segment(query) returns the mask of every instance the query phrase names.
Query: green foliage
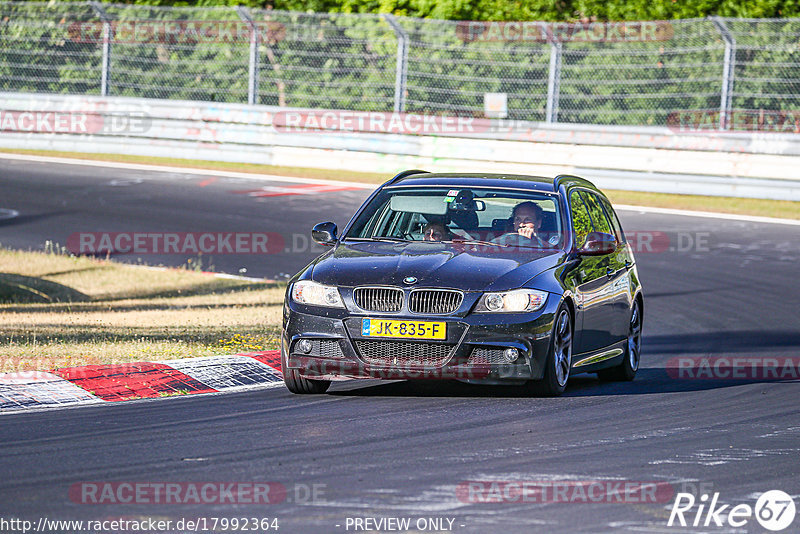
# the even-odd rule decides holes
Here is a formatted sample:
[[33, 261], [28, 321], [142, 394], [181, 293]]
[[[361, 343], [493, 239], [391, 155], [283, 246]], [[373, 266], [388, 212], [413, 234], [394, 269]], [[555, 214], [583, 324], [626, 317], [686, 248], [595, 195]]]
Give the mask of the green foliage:
[[[546, 41], [502, 39], [470, 40], [456, 21], [425, 18], [486, 20], [669, 19], [706, 16], [713, 13], [741, 16], [798, 14], [800, 0], [770, 0], [740, 5], [732, 0], [648, 1], [551, 0], [531, 2], [444, 0], [276, 0], [275, 7], [295, 10], [262, 9], [263, 0], [179, 2], [167, 0], [141, 1], [106, 5], [106, 12], [116, 21], [142, 21], [165, 26], [172, 21], [244, 24], [231, 5], [246, 4], [259, 27], [266, 30], [259, 44], [259, 103], [277, 106], [387, 111], [393, 109], [398, 40], [392, 28], [376, 11], [410, 15], [396, 19], [409, 36], [405, 111], [482, 116], [485, 92], [506, 92], [510, 119], [544, 120], [552, 48]], [[558, 122], [633, 125], [666, 125], [680, 110], [718, 110], [720, 103], [725, 42], [710, 19], [667, 21], [658, 40], [570, 39], [562, 45]], [[93, 10], [86, 4], [21, 2], [0, 4], [0, 90], [50, 93], [99, 94], [103, 38], [83, 39], [75, 33], [75, 24], [86, 23], [98, 30], [102, 26]], [[235, 40], [213, 39], [117, 38], [111, 45], [109, 95], [245, 103], [248, 97], [250, 38], [245, 30]], [[733, 109], [800, 110], [800, 19], [747, 21], [727, 19], [736, 43]]]
[[796, 0], [759, 0], [751, 2], [735, 0], [529, 0], [525, 2], [518, 0], [286, 0], [199, 0], [195, 2], [174, 0], [103, 0], [116, 3], [163, 6], [216, 6], [245, 5], [249, 7], [308, 12], [367, 13], [392, 13], [405, 16], [453, 20], [476, 20], [509, 21], [523, 20], [572, 21], [584, 18], [592, 18], [602, 21], [668, 20], [675, 19], [700, 18], [712, 15], [751, 18], [800, 16], [800, 2]]

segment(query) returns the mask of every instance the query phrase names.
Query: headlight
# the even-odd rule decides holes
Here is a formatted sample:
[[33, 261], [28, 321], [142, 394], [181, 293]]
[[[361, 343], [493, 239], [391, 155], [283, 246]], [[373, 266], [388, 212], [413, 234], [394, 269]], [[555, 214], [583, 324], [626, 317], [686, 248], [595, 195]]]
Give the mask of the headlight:
[[485, 293], [479, 301], [474, 312], [497, 312], [506, 313], [535, 311], [543, 307], [546, 301], [548, 293], [547, 292], [530, 289], [518, 289], [513, 291], [490, 293]]
[[294, 302], [309, 305], [332, 307], [344, 307], [339, 291], [336, 287], [323, 285], [309, 280], [304, 280], [293, 284], [291, 292], [291, 297]]

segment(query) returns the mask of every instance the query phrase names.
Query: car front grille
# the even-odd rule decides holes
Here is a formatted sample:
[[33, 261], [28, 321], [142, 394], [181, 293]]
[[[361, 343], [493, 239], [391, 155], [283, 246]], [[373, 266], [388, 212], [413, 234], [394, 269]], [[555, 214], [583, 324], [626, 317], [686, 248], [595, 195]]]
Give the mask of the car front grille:
[[442, 367], [450, 358], [455, 345], [438, 343], [400, 341], [373, 341], [355, 340], [356, 347], [362, 359], [369, 364], [390, 367]]
[[502, 364], [507, 363], [503, 356], [503, 349], [490, 349], [478, 347], [474, 347], [468, 360], [468, 365], [479, 365]]
[[367, 311], [386, 312], [396, 312], [402, 310], [403, 292], [400, 288], [380, 287], [359, 287], [354, 290], [354, 298], [357, 306], [362, 309]]
[[314, 350], [311, 352], [316, 352], [322, 358], [345, 358], [338, 340], [325, 340], [321, 339], [319, 340], [314, 340]]
[[427, 314], [448, 314], [457, 310], [460, 306], [463, 300], [463, 292], [452, 290], [434, 290], [420, 289], [411, 292], [409, 298], [409, 310], [414, 313]]

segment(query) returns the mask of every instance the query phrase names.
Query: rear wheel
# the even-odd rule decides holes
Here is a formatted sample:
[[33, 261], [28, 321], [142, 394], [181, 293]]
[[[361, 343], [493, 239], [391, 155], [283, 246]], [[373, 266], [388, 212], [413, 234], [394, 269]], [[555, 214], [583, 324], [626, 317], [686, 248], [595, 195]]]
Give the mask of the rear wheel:
[[641, 306], [637, 299], [634, 303], [629, 326], [629, 332], [626, 344], [624, 360], [617, 366], [609, 369], [602, 370], [598, 372], [598, 378], [604, 381], [629, 381], [633, 380], [638, 369], [640, 361], [641, 349], [642, 322]]
[[296, 394], [320, 394], [326, 392], [330, 385], [330, 380], [310, 380], [302, 377], [298, 371], [294, 369], [289, 369], [287, 363], [287, 359], [282, 347], [281, 350], [281, 368], [286, 386], [289, 391]]
[[551, 337], [550, 349], [545, 364], [545, 369], [542, 379], [531, 384], [534, 393], [546, 396], [558, 396], [564, 392], [570, 373], [572, 362], [573, 322], [569, 307], [562, 303], [558, 309]]

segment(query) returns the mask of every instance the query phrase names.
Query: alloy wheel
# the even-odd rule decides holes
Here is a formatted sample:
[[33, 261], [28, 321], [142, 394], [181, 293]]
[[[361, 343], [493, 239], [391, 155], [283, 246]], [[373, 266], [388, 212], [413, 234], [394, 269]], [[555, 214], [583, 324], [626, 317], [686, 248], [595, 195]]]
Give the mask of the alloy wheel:
[[571, 367], [572, 345], [572, 327], [568, 311], [564, 309], [562, 309], [557, 319], [555, 333], [553, 361], [555, 368], [555, 377], [559, 386], [564, 386], [568, 379]]
[[640, 360], [641, 346], [641, 338], [642, 324], [640, 311], [638, 302], [634, 305], [630, 323], [630, 328], [627, 343], [629, 361], [631, 369], [635, 372], [638, 368]]

